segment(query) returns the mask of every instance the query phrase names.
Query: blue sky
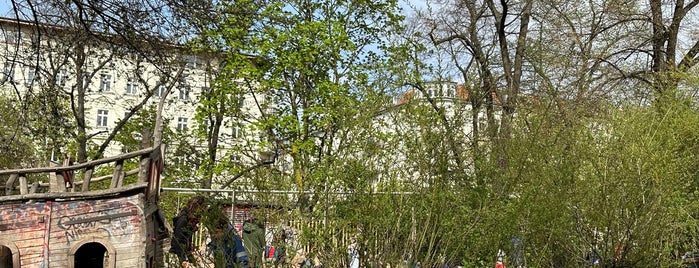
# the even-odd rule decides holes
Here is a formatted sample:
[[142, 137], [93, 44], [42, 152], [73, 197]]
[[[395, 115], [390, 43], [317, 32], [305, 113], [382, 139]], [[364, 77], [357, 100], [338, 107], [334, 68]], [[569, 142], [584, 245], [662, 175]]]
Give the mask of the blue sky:
[[11, 13], [12, 7], [11, 0], [0, 0], [0, 16], [5, 17], [12, 15], [12, 11]]

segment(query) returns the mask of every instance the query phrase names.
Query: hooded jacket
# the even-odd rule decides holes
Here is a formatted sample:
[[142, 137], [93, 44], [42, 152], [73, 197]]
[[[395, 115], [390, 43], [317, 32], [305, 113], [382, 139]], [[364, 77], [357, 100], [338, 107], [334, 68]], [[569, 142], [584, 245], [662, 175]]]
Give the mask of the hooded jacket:
[[183, 261], [187, 261], [191, 262], [194, 261], [193, 252], [192, 237], [197, 227], [192, 225], [189, 221], [187, 212], [183, 210], [180, 214], [173, 219], [174, 227], [174, 235], [171, 241], [171, 245], [170, 252], [176, 254], [181, 262]]
[[246, 250], [248, 254], [250, 263], [250, 267], [254, 268], [260, 266], [262, 261], [262, 256], [264, 251], [265, 243], [265, 236], [264, 229], [261, 228], [256, 224], [252, 222], [245, 222], [243, 225], [243, 243]]
[[232, 268], [236, 267], [247, 268], [249, 267], [249, 260], [241, 239], [238, 235], [235, 229], [231, 226], [229, 226], [225, 234], [219, 242], [215, 240], [208, 244], [208, 249], [210, 250], [210, 254], [214, 256], [215, 264], [215, 268]]

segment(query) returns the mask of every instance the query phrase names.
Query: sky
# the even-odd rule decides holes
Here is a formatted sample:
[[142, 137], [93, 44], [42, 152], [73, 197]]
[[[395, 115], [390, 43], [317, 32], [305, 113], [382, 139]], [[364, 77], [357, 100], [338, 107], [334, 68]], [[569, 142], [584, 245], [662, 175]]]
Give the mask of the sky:
[[12, 11], [12, 7], [11, 0], [0, 0], [0, 16], [5, 17], [7, 17], [11, 15], [12, 14], [11, 9]]

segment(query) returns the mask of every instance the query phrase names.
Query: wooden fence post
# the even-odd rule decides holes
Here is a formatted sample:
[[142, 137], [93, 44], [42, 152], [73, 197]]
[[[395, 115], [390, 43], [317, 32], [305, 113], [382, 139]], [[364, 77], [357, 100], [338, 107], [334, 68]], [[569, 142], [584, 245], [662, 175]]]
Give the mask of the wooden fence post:
[[5, 195], [11, 195], [14, 187], [14, 183], [18, 176], [18, 174], [11, 174], [8, 179], [6, 183], [5, 191]]
[[92, 175], [94, 168], [95, 167], [91, 166], [86, 168], [84, 174], [84, 178], [82, 187], [82, 191], [85, 192], [89, 191], [89, 186]]
[[27, 179], [25, 174], [20, 174], [19, 176], [20, 190], [20, 194], [22, 195], [26, 195], [28, 192], [28, 188]]
[[114, 172], [112, 178], [110, 186], [110, 188], [116, 188], [121, 186], [122, 184], [123, 177], [124, 175], [122, 171], [123, 167], [123, 160], [119, 160], [115, 162]]

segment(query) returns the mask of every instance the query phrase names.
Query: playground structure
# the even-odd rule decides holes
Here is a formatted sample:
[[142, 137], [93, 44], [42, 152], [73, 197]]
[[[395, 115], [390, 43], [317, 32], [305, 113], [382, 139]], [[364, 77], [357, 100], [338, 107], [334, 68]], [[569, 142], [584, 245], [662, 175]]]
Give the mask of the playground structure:
[[[133, 152], [72, 165], [66, 160], [63, 165], [37, 168], [6, 170], [0, 171], [0, 177], [7, 178], [4, 195], [0, 197], [0, 267], [24, 268], [39, 267], [67, 267], [71, 268], [88, 267], [162, 267], [164, 259], [164, 249], [168, 247], [168, 229], [163, 215], [158, 205], [160, 180], [163, 164], [161, 146], [156, 146]], [[137, 168], [125, 171], [129, 163]], [[96, 177], [96, 173], [109, 175]], [[36, 182], [29, 184], [28, 178]]]

